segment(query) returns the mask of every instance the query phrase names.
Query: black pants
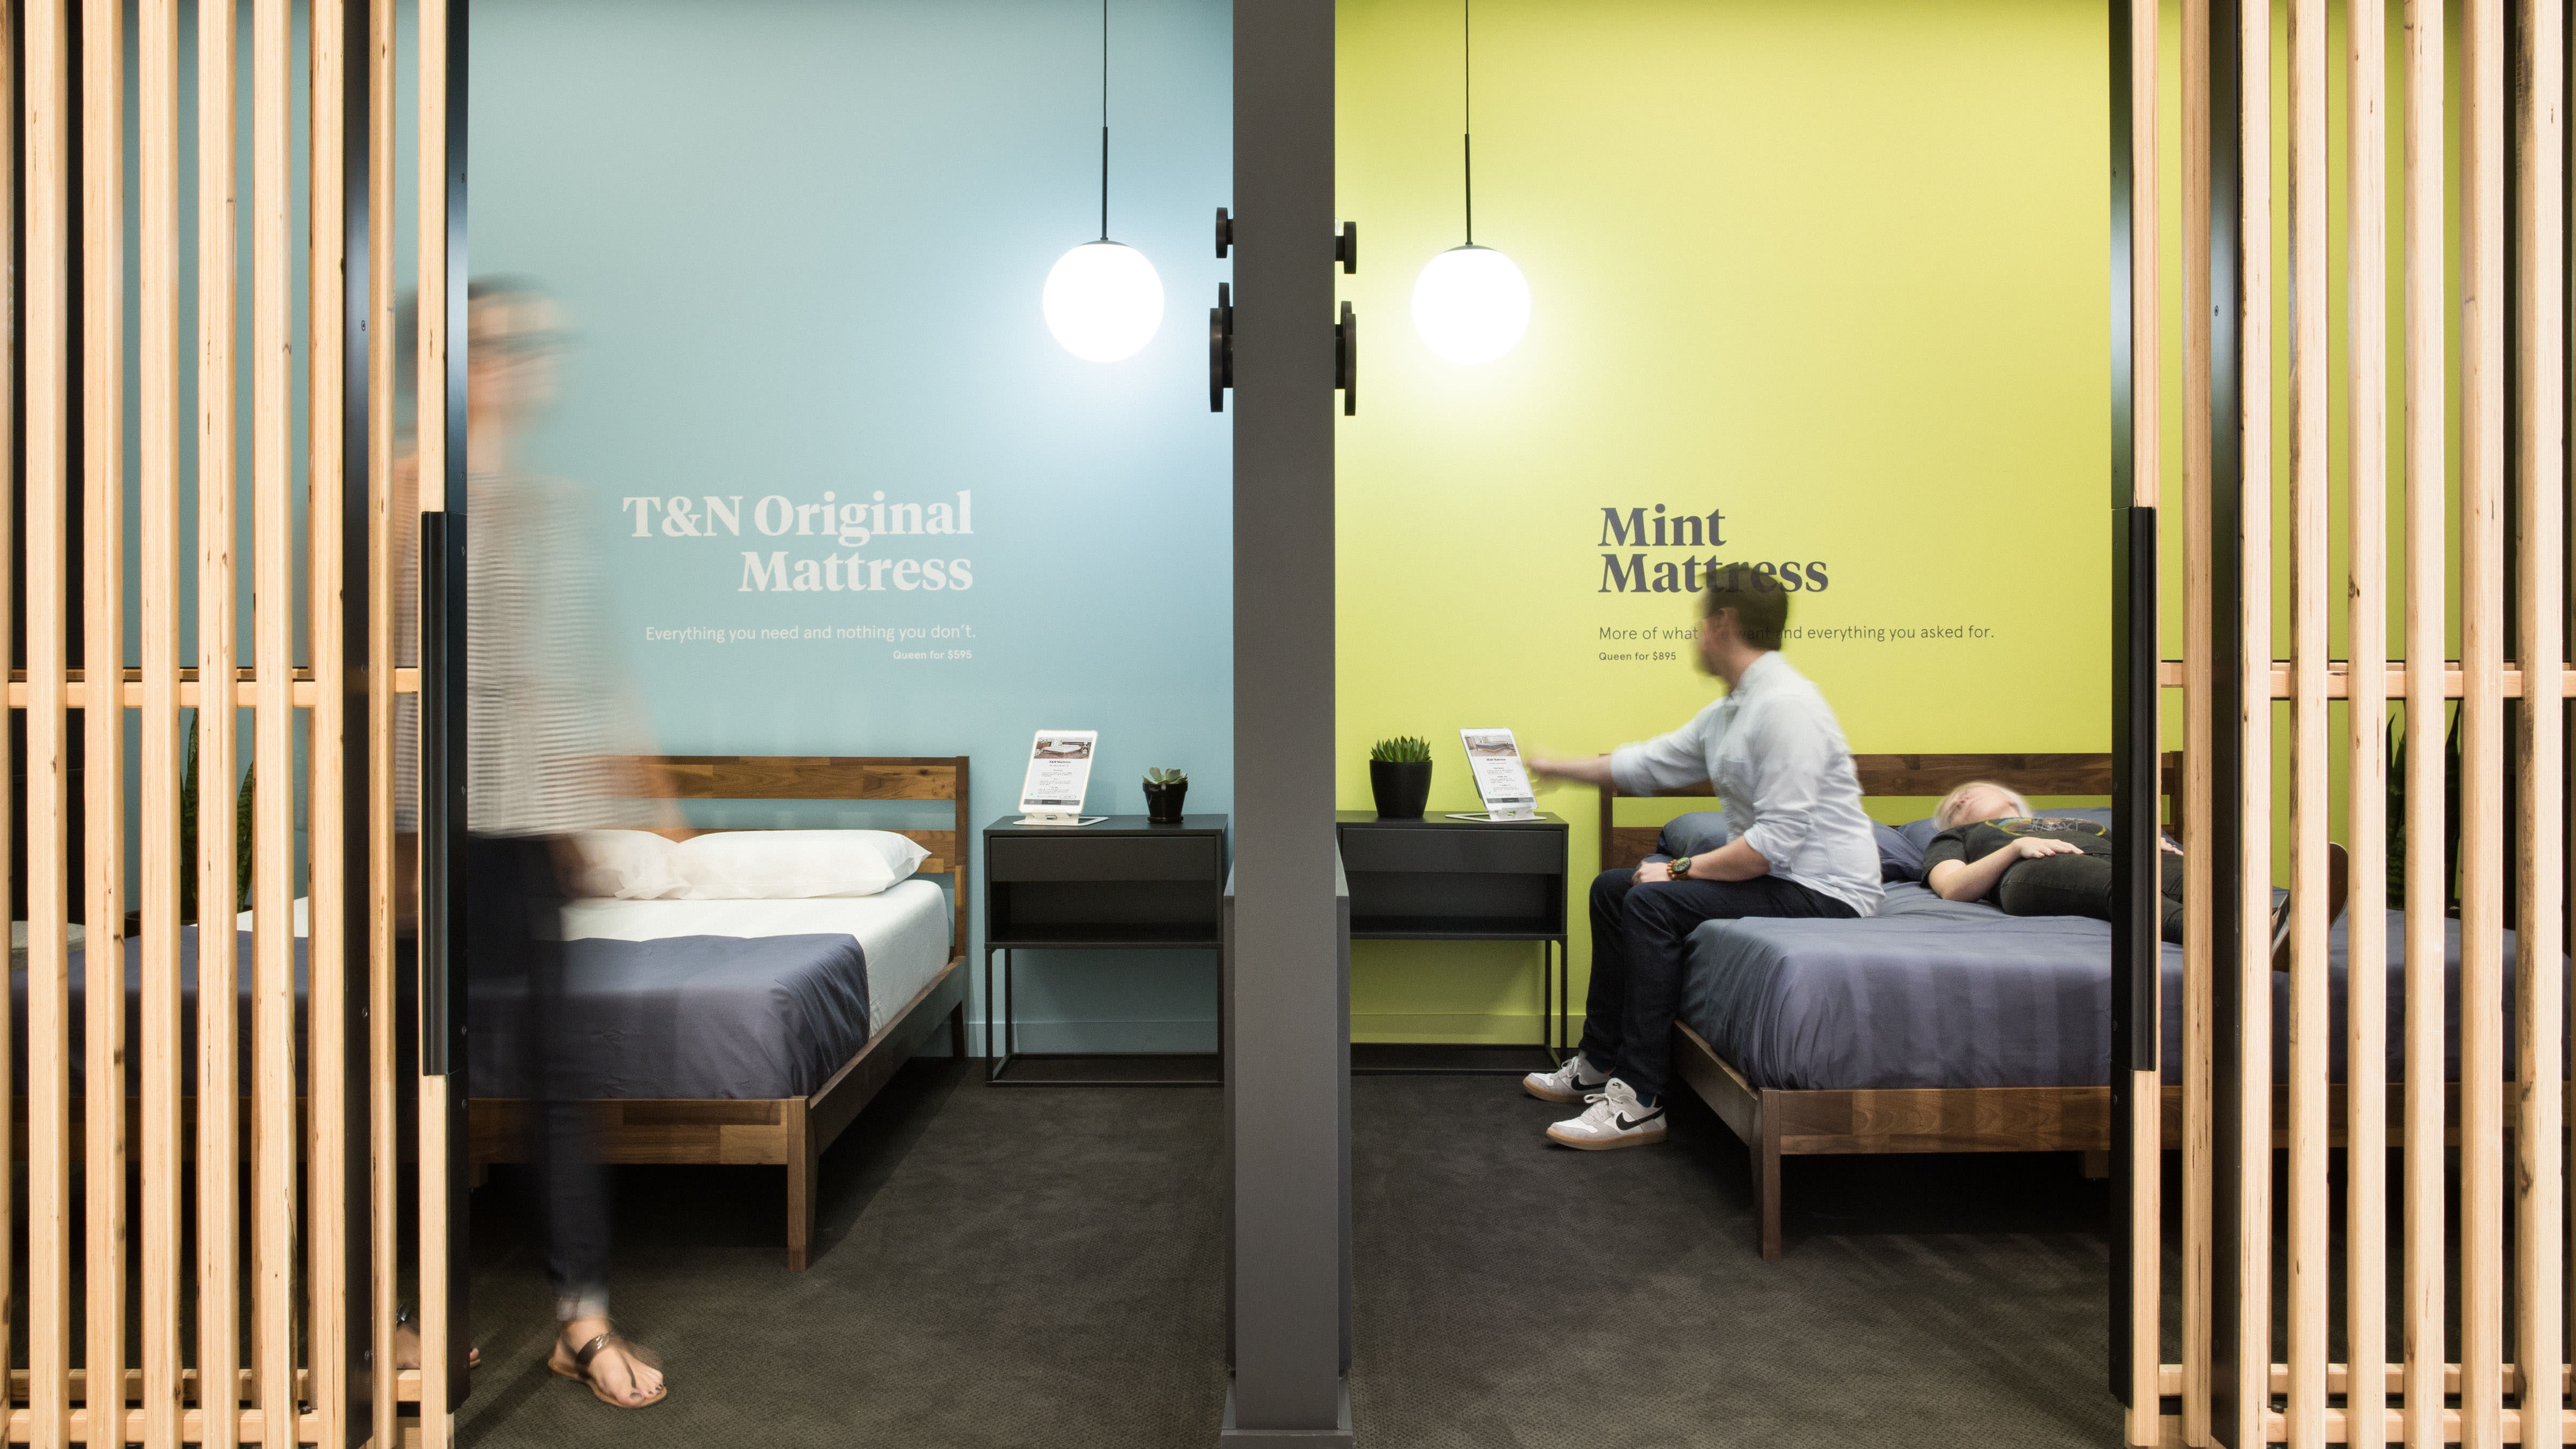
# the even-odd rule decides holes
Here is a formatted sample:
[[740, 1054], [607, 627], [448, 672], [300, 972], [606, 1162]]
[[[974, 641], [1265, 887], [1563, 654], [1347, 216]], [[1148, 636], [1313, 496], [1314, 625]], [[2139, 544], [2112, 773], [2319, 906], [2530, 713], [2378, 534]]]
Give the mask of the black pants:
[[1591, 893], [1593, 959], [1581, 1051], [1591, 1066], [1621, 1079], [1648, 1102], [1661, 1101], [1670, 1074], [1670, 1040], [1687, 963], [1686, 943], [1692, 931], [1706, 920], [1754, 917], [1852, 917], [1858, 912], [1841, 900], [1771, 874], [1737, 882], [1690, 880], [1637, 884], [1631, 870], [1612, 870], [1597, 875]]
[[[2008, 867], [1993, 892], [1993, 900], [2005, 913], [2018, 916], [2077, 915], [2110, 921], [2113, 862], [2108, 856], [2060, 854], [2024, 859]], [[2162, 940], [2179, 944], [2183, 938], [2184, 861], [2180, 856], [2161, 851]]]
[[574, 1058], [576, 1044], [565, 1039], [563, 1001], [565, 976], [560, 917], [564, 899], [553, 843], [546, 837], [473, 836], [467, 842], [467, 954], [470, 989], [510, 988], [503, 997], [523, 1000], [530, 1019], [519, 1034], [522, 1060], [512, 1063], [518, 1087], [535, 1099], [538, 1211], [544, 1229], [546, 1268], [562, 1314], [567, 1318], [605, 1312], [611, 1227], [608, 1179], [597, 1158], [588, 1108], [571, 1098], [558, 1068]]

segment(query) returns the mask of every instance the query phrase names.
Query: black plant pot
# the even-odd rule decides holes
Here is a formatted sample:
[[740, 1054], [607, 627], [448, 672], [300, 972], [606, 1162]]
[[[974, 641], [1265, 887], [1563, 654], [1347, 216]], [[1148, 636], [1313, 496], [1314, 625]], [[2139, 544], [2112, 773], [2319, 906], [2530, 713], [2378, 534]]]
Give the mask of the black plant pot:
[[1373, 794], [1378, 815], [1383, 819], [1419, 819], [1423, 817], [1431, 780], [1433, 761], [1390, 761], [1372, 760], [1369, 767]]
[[1149, 823], [1181, 824], [1188, 781], [1169, 783], [1144, 783], [1143, 788], [1146, 799]]

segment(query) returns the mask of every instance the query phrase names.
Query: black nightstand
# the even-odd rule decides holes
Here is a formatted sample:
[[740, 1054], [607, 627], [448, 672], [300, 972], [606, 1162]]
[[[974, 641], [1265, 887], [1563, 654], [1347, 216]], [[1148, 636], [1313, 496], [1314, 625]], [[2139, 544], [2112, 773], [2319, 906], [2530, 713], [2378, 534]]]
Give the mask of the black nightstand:
[[[1550, 813], [1525, 822], [1464, 822], [1435, 814], [1425, 819], [1388, 820], [1364, 810], [1337, 814], [1339, 842], [1349, 888], [1352, 940], [1533, 941], [1542, 944], [1542, 1041], [1534, 1044], [1554, 1064], [1561, 1063], [1570, 986], [1566, 913], [1569, 847], [1568, 822]], [[1521, 1071], [1516, 1067], [1377, 1067], [1363, 1070]]]
[[[1015, 949], [1185, 949], [1222, 950], [1222, 902], [1228, 855], [1226, 815], [1187, 815], [1180, 824], [1153, 824], [1145, 816], [1117, 816], [1083, 827], [1024, 827], [1008, 816], [983, 830], [986, 895], [984, 955], [988, 1080], [995, 1085], [1221, 1085], [1221, 1074], [1163, 1078], [1005, 1077], [1016, 1058], [1014, 957]], [[993, 956], [1003, 954], [1001, 1050], [992, 1051]]]

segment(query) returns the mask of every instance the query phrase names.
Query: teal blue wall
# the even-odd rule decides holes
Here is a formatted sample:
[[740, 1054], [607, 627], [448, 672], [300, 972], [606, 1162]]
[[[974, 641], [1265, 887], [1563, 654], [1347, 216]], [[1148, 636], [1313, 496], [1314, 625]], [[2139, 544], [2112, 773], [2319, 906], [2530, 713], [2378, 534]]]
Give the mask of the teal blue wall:
[[[1144, 766], [1187, 767], [1192, 811], [1227, 811], [1231, 797], [1229, 424], [1206, 410], [1203, 315], [1227, 269], [1209, 244], [1213, 209], [1230, 201], [1230, 25], [1224, 0], [1114, 0], [1110, 230], [1154, 260], [1167, 290], [1164, 329], [1139, 357], [1106, 366], [1073, 359], [1045, 331], [1039, 289], [1057, 255], [1098, 233], [1099, 8], [1079, 0], [515, 0], [477, 8], [472, 35], [472, 270], [535, 277], [564, 300], [575, 332], [562, 395], [528, 461], [591, 490], [616, 622], [661, 750], [689, 753], [970, 754], [977, 826], [1012, 809], [1031, 732], [1041, 726], [1102, 730], [1091, 808], [1140, 813]], [[1020, 1008], [1031, 1049], [1157, 1049], [1213, 1044], [1213, 961], [1173, 956], [1029, 958]], [[825, 538], [757, 536], [753, 509], [769, 494], [811, 505], [830, 489], [839, 500], [974, 501], [972, 536], [873, 540], [867, 557], [971, 559], [971, 590], [786, 593], [743, 589], [745, 553], [849, 557]], [[739, 537], [634, 537], [634, 497], [743, 497]], [[647, 643], [647, 628], [972, 629], [907, 647], [872, 638]], [[824, 816], [733, 806], [732, 823], [818, 821]], [[933, 644], [971, 659], [899, 660], [896, 651]]]

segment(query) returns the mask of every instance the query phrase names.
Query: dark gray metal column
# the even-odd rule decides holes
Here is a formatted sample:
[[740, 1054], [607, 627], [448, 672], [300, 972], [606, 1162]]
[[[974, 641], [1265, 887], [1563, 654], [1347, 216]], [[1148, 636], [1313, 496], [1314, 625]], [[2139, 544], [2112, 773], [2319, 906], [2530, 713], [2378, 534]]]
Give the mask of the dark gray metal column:
[[1350, 1352], [1347, 929], [1339, 911], [1334, 809], [1334, 0], [1237, 0], [1234, 9], [1234, 557], [1235, 865], [1226, 971], [1230, 1389], [1222, 1443], [1350, 1445], [1346, 1378]]
[[2141, 1255], [2159, 1255], [2160, 1243], [2133, 1241], [2130, 1204], [2140, 1172], [2154, 1180], [2160, 1173], [2161, 1143], [2134, 1141], [2136, 1074], [2157, 1068], [2157, 994], [2161, 971], [2161, 873], [2159, 757], [2157, 508], [2137, 505], [2135, 431], [2157, 421], [2137, 416], [2134, 353], [2135, 249], [2155, 242], [2137, 235], [2133, 203], [2133, 87], [2154, 79], [2135, 75], [2131, 51], [2132, 0], [2112, 0], [2110, 7], [2112, 501], [2114, 834], [2112, 993], [2113, 1200], [2117, 1220], [2110, 1276], [2109, 1376], [2113, 1393], [2126, 1407], [2154, 1409], [2132, 1403], [2133, 1268]]
[[[369, 650], [372, 498], [371, 453], [371, 228], [395, 220], [371, 216], [373, 6], [353, 0], [342, 9], [341, 57], [343, 94], [341, 174], [343, 271], [341, 302], [342, 453], [341, 594], [343, 873], [343, 1041], [342, 1180], [334, 1187], [349, 1212], [341, 1250], [346, 1323], [354, 1327], [373, 1324], [371, 1241], [372, 1194], [370, 977], [373, 961], [370, 891], [372, 733], [367, 726], [371, 671], [389, 671], [393, 661], [374, 659]], [[369, 1436], [374, 1396], [395, 1390], [372, 1374], [371, 1331], [349, 1331], [342, 1335], [344, 1393], [330, 1431], [352, 1444]], [[314, 539], [316, 553], [331, 541]], [[317, 1037], [326, 1023], [311, 1023]]]
[[2250, 1295], [2269, 1295], [2269, 1283], [2244, 1281], [2242, 1247], [2248, 1234], [2271, 1232], [2270, 1224], [2247, 1222], [2243, 1208], [2242, 1105], [2246, 1091], [2270, 1092], [2270, 1083], [2246, 1083], [2241, 1073], [2244, 1026], [2241, 880], [2249, 869], [2268, 871], [2268, 862], [2246, 860], [2242, 828], [2245, 810], [2264, 806], [2245, 799], [2244, 713], [2248, 646], [2242, 610], [2246, 564], [2242, 511], [2245, 484], [2243, 342], [2244, 282], [2241, 259], [2245, 169], [2269, 164], [2268, 156], [2246, 156], [2243, 145], [2240, 14], [2244, 0], [2210, 0], [2210, 397], [2213, 636], [2212, 867], [2214, 929], [2212, 1031], [2213, 1076], [2211, 1366], [2213, 1437], [2226, 1449], [2261, 1449], [2238, 1441], [2237, 1424], [2248, 1407], [2239, 1403], [2241, 1340], [2238, 1306]]

